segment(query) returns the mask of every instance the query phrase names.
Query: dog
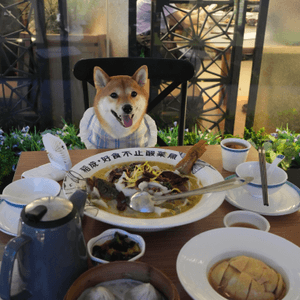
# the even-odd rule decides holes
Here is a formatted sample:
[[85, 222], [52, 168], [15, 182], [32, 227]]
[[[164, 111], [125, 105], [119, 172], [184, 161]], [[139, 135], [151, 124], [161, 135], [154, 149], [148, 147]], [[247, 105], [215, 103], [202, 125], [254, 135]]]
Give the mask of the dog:
[[145, 64], [137, 70], [132, 77], [127, 75], [109, 76], [99, 67], [95, 67], [93, 72], [96, 91], [93, 106], [85, 111], [79, 125], [79, 136], [87, 149], [109, 148], [154, 147], [157, 142], [157, 129], [155, 121], [146, 113], [148, 105], [149, 95], [145, 88], [148, 78], [148, 69]]

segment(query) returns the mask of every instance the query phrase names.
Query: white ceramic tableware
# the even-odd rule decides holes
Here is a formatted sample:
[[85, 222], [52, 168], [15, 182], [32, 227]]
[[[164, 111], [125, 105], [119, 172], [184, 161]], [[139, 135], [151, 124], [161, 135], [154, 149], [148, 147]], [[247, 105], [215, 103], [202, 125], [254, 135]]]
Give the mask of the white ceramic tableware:
[[[0, 197], [0, 231], [1, 231], [9, 235], [16, 236], [18, 232], [18, 229], [20, 214], [23, 208], [23, 206], [19, 206], [13, 205], [10, 203], [6, 201], [4, 201], [3, 197]], [[10, 196], [5, 196], [5, 199], [8, 200]]]
[[[291, 182], [287, 181], [279, 191], [269, 196], [269, 206], [265, 206], [263, 203], [262, 198], [254, 197], [245, 189], [242, 187], [226, 191], [226, 201], [232, 205], [240, 209], [256, 212], [262, 215], [275, 216], [279, 216], [289, 214], [296, 212], [300, 209], [300, 189], [295, 185]], [[226, 178], [229, 179], [237, 175], [233, 175]]]
[[269, 231], [270, 229], [270, 224], [266, 218], [265, 218], [261, 215], [260, 214], [249, 211], [241, 210], [237, 210], [239, 211], [233, 211], [225, 215], [223, 222], [226, 227], [245, 227], [258, 229], [264, 231]]
[[219, 261], [241, 255], [249, 256], [261, 260], [281, 274], [287, 286], [287, 292], [283, 300], [300, 300], [300, 271], [300, 248], [296, 245], [285, 239], [269, 232], [245, 228], [220, 228], [204, 232], [194, 237], [185, 244], [178, 254], [176, 265], [177, 272], [180, 282], [189, 295], [194, 299], [209, 300], [224, 300], [224, 298], [213, 289], [208, 280], [208, 274], [211, 267]]
[[[248, 141], [242, 139], [234, 138], [229, 138], [227, 139], [223, 139], [221, 142], [222, 159], [223, 167], [226, 170], [231, 172], [235, 172], [236, 167], [240, 164], [246, 161], [251, 145]], [[235, 148], [231, 145], [235, 145], [236, 148]]]
[[267, 176], [270, 176], [271, 175], [273, 171], [278, 165], [285, 157], [284, 155], [280, 154], [272, 161], [272, 162], [267, 169]]
[[[86, 159], [75, 165], [66, 176], [63, 183], [63, 192], [68, 199], [76, 190], [80, 184], [82, 178], [87, 178], [104, 168], [110, 168], [116, 164], [124, 163], [150, 161], [166, 163], [175, 166], [186, 154], [169, 149], [155, 148], [129, 148], [127, 149], [117, 149], [97, 154]], [[224, 192], [212, 193], [203, 195], [200, 202], [188, 211], [171, 217], [161, 218], [134, 218], [124, 217], [120, 215], [116, 215], [100, 209], [87, 203], [85, 207], [85, 214], [92, 218], [115, 226], [124, 228], [130, 231], [157, 231], [187, 224], [197, 221], [211, 214], [223, 203], [226, 193]], [[211, 165], [201, 160], [197, 160], [193, 167], [192, 172], [201, 182], [204, 187], [224, 180], [223, 176]]]
[[55, 181], [50, 179], [44, 178], [27, 178], [23, 179], [17, 180], [8, 185], [4, 188], [3, 193], [0, 197], [0, 231], [4, 232], [10, 235], [16, 236], [17, 234], [20, 214], [24, 206], [36, 199], [46, 196], [57, 196], [60, 192], [61, 186]]
[[7, 195], [19, 198], [15, 200], [16, 201], [11, 200], [13, 204], [18, 205], [24, 206], [36, 199], [48, 196], [57, 196], [59, 193], [61, 188], [58, 182], [51, 179], [40, 177], [34, 178], [26, 178], [14, 181], [5, 187], [3, 191], [3, 195]]
[[[237, 166], [236, 171], [236, 175], [239, 177], [249, 176], [254, 177], [254, 180], [246, 185], [242, 186], [254, 197], [262, 198], [262, 188], [259, 163], [258, 161], [252, 161], [250, 162], [245, 162]], [[271, 176], [267, 176], [268, 192], [269, 196], [279, 191], [287, 181], [288, 177], [286, 172], [282, 169], [276, 166], [270, 175]], [[271, 165], [267, 162], [267, 169]]]
[[101, 234], [89, 240], [87, 244], [88, 253], [91, 259], [92, 260], [97, 263], [109, 263], [109, 261], [98, 258], [92, 255], [92, 250], [94, 246], [98, 245], [102, 245], [106, 242], [113, 239], [116, 232], [120, 233], [119, 234], [128, 236], [128, 238], [138, 244], [141, 251], [139, 254], [127, 261], [133, 261], [137, 260], [143, 256], [145, 252], [146, 246], [144, 239], [139, 235], [133, 234], [132, 234], [124, 230], [118, 229], [108, 229]]

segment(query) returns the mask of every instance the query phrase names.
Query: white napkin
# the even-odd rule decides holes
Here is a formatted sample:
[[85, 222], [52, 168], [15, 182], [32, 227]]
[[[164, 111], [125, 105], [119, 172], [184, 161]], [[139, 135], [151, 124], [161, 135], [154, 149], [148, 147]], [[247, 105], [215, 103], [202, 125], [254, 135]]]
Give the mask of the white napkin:
[[48, 163], [32, 169], [31, 169], [22, 173], [21, 177], [23, 178], [36, 177], [42, 177], [52, 179], [56, 181], [64, 180], [63, 179], [66, 173], [66, 171], [61, 170], [55, 167], [50, 163]]
[[43, 135], [43, 141], [50, 163], [32, 169], [24, 172], [21, 176], [22, 178], [35, 177], [43, 177], [52, 179], [58, 181], [63, 180], [65, 174], [72, 168], [72, 164], [66, 145], [60, 138], [49, 133]]

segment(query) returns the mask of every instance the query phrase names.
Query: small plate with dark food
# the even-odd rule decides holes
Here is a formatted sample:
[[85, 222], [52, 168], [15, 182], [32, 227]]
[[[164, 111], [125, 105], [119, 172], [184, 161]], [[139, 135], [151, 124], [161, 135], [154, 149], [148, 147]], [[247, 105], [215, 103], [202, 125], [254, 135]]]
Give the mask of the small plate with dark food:
[[139, 191], [146, 191], [154, 196], [171, 194], [199, 188], [215, 183], [223, 181], [223, 177], [214, 167], [198, 158], [205, 152], [204, 144], [196, 144], [187, 154], [169, 149], [155, 148], [139, 148], [119, 149], [103, 152], [86, 159], [77, 164], [69, 171], [64, 180], [62, 189], [67, 199], [78, 189], [86, 189], [88, 193], [88, 198], [85, 208], [85, 214], [97, 220], [133, 231], [157, 231], [183, 225], [197, 221], [214, 212], [223, 202], [225, 198], [225, 192], [211, 193], [175, 200], [170, 200], [160, 205], [156, 205], [154, 213], [142, 213], [133, 210], [126, 205], [126, 198]]
[[137, 260], [144, 255], [145, 251], [145, 243], [144, 239], [140, 235], [132, 234], [120, 229], [110, 229], [105, 231], [101, 234], [89, 240], [87, 246], [88, 252], [90, 257], [93, 262], [98, 263], [107, 263], [115, 261], [133, 261]]

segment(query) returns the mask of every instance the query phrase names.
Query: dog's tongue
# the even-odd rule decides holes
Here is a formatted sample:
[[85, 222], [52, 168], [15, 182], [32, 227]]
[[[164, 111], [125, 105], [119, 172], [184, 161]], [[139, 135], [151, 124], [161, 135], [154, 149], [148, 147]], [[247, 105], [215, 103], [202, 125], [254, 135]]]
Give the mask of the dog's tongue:
[[125, 128], [126, 127], [130, 127], [132, 124], [132, 120], [129, 115], [125, 115], [124, 117], [123, 115], [123, 120]]

